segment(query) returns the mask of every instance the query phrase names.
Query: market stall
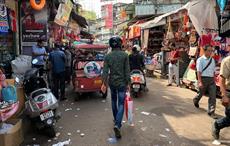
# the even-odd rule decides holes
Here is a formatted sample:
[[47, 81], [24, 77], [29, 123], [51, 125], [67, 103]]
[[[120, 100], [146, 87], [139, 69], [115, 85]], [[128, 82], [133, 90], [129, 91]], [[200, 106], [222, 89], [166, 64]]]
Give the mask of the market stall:
[[11, 69], [10, 64], [9, 62], [14, 59], [17, 53], [17, 47], [16, 43], [17, 43], [16, 39], [17, 29], [17, 20], [16, 2], [12, 0], [8, 0], [10, 1], [0, 1], [1, 13], [0, 20], [1, 24], [0, 29], [0, 66], [3, 67], [6, 73], [7, 78], [10, 78], [11, 76]]

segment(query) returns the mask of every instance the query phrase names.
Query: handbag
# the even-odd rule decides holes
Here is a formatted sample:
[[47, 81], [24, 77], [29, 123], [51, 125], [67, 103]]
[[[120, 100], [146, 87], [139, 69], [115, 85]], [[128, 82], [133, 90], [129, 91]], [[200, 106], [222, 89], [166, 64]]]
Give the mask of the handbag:
[[[202, 73], [209, 67], [212, 62], [213, 59], [211, 58], [206, 66], [202, 71], [201, 73]], [[198, 73], [196, 69], [196, 78], [198, 81]]]
[[3, 87], [1, 92], [2, 94], [3, 101], [10, 102], [16, 102], [17, 100], [17, 95], [16, 88], [13, 86], [10, 85], [4, 88]]

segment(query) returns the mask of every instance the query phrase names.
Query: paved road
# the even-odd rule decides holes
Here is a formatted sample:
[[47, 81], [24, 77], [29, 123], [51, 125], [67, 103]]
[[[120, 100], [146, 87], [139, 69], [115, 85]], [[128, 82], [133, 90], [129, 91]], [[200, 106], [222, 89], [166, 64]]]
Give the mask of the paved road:
[[[134, 99], [134, 112], [135, 126], [131, 127], [126, 123], [123, 124], [122, 131], [123, 138], [114, 145], [121, 146], [207, 146], [211, 145], [212, 140], [210, 132], [212, 119], [208, 117], [206, 113], [207, 103], [207, 98], [203, 98], [201, 102], [201, 109], [197, 109], [193, 108], [192, 99], [196, 93], [187, 89], [174, 87], [166, 87], [166, 81], [158, 79], [148, 79], [149, 93], [143, 93], [140, 98]], [[68, 97], [68, 101], [61, 102], [60, 110], [62, 111], [62, 119], [58, 122], [57, 131], [61, 135], [55, 139], [49, 140], [46, 136], [37, 135], [33, 132], [32, 132], [26, 136], [23, 146], [37, 144], [41, 146], [48, 146], [61, 141], [71, 139], [71, 146], [103, 146], [112, 145], [107, 142], [108, 138], [113, 137], [113, 127], [110, 97], [104, 102], [100, 96], [92, 94], [90, 95], [85, 95], [79, 102], [74, 102], [74, 93], [69, 91]], [[221, 132], [223, 145], [230, 145], [230, 133], [229, 129], [226, 129]], [[219, 114], [223, 114], [223, 107], [220, 106], [220, 101], [218, 101], [218, 106], [217, 111]], [[144, 115], [140, 113], [144, 111], [150, 113], [150, 115]], [[80, 133], [86, 134], [81, 138]], [[69, 108], [73, 109], [69, 111], [64, 111]]]

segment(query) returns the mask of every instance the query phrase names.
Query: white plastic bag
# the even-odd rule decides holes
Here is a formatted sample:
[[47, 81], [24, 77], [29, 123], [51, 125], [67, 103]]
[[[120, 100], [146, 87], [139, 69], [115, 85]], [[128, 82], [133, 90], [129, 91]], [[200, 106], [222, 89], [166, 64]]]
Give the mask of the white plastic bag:
[[133, 101], [131, 97], [130, 98], [130, 93], [128, 93], [130, 92], [126, 93], [125, 105], [126, 117], [128, 121], [128, 122], [131, 126], [133, 123]]
[[16, 58], [16, 59], [12, 61], [11, 62], [12, 70], [14, 74], [24, 74], [27, 70], [31, 69], [31, 62], [32, 58], [31, 56], [21, 55], [17, 57]]

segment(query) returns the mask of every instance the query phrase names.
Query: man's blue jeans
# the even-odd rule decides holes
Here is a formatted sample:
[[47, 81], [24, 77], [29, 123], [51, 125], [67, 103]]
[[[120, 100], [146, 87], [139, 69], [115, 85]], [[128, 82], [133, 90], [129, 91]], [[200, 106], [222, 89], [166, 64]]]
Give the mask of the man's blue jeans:
[[220, 130], [226, 127], [229, 127], [230, 125], [230, 107], [226, 107], [225, 112], [225, 114], [226, 116], [217, 120], [216, 122], [218, 130], [219, 129]]
[[120, 129], [122, 125], [122, 121], [124, 113], [124, 105], [126, 93], [126, 87], [120, 87], [118, 88], [110, 86], [111, 92], [112, 104], [112, 108], [115, 124], [115, 126], [119, 128]]

